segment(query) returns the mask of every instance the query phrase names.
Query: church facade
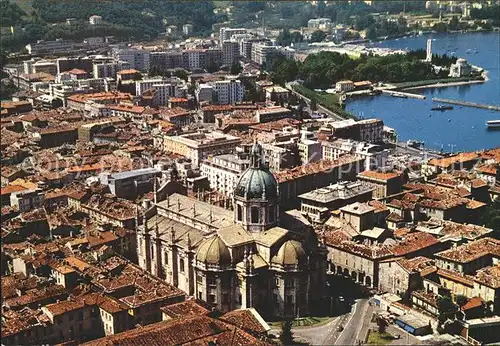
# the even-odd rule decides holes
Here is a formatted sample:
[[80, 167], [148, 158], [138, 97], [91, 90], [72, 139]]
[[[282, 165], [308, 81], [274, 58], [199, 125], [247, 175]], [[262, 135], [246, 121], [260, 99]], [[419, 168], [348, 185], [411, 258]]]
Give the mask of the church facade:
[[322, 304], [325, 289], [326, 259], [327, 250], [323, 243], [318, 240], [310, 224], [298, 214], [280, 212], [278, 182], [262, 162], [262, 148], [256, 142], [250, 152], [250, 167], [243, 173], [235, 187], [233, 200], [234, 212], [178, 194], [173, 194], [165, 200], [155, 204], [144, 216], [142, 223], [137, 229], [138, 259], [141, 267], [191, 295], [208, 303], [223, 312], [241, 308], [256, 308], [264, 317], [295, 317], [309, 314]]

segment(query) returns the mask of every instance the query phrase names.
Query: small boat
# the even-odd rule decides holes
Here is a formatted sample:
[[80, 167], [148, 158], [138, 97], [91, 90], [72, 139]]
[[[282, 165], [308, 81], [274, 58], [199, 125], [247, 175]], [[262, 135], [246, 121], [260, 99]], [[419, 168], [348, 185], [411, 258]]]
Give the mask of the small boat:
[[439, 111], [452, 110], [453, 108], [453, 106], [440, 105], [432, 108], [430, 109], [434, 111]]
[[491, 120], [486, 122], [486, 126], [489, 128], [500, 128], [500, 120]]
[[451, 122], [451, 119], [449, 117], [448, 122]]
[[414, 140], [408, 140], [407, 143], [407, 145], [411, 147], [418, 148], [422, 147], [424, 145], [424, 141]]

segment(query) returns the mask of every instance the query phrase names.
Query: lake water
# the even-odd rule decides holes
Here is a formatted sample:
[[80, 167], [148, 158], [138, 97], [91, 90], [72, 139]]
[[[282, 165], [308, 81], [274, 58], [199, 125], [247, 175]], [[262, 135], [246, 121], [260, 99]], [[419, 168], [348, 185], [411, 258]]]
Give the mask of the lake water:
[[383, 95], [348, 100], [346, 109], [365, 118], [378, 118], [383, 119], [386, 125], [395, 129], [401, 140], [416, 139], [424, 141], [426, 147], [448, 151], [468, 151], [496, 147], [500, 146], [500, 131], [487, 130], [485, 124], [487, 120], [500, 119], [500, 112], [496, 111], [454, 105], [454, 109], [446, 111], [431, 111], [432, 106], [438, 105], [430, 99], [436, 97], [494, 105], [500, 105], [500, 33], [488, 33], [444, 34], [434, 34], [370, 44], [369, 46], [384, 47], [396, 49], [425, 49], [428, 37], [433, 39], [432, 53], [445, 54], [453, 54], [458, 57], [463, 57], [473, 65], [480, 66], [488, 71], [488, 81], [482, 84], [475, 84], [451, 87], [422, 89], [410, 91], [428, 96], [426, 100], [407, 98], [399, 98]]

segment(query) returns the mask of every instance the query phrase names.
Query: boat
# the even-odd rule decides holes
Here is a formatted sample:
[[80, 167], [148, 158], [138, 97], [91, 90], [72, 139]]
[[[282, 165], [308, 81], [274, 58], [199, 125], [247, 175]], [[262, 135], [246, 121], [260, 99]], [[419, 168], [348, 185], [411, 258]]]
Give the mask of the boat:
[[411, 147], [418, 148], [422, 147], [424, 145], [424, 141], [414, 140], [408, 140], [407, 143], [407, 145]]
[[391, 94], [392, 97], [404, 98], [408, 98], [408, 96], [403, 94]]
[[486, 126], [489, 128], [500, 128], [500, 120], [491, 120], [486, 122]]
[[453, 108], [453, 106], [440, 105], [432, 108], [430, 109], [432, 110], [439, 110], [437, 111], [452, 110]]

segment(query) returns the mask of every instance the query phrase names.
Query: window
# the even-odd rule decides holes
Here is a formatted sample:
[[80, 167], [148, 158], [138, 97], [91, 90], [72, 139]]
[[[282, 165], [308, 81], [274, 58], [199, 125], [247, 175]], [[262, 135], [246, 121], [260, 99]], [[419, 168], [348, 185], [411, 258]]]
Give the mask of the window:
[[216, 278], [212, 277], [207, 277], [207, 284], [210, 286], [216, 286], [217, 283]]
[[208, 294], [207, 301], [209, 303], [215, 303], [215, 295], [211, 294], [209, 296]]
[[185, 269], [184, 259], [181, 258], [179, 262], [180, 270], [180, 272], [184, 273]]
[[155, 256], [154, 255], [154, 246], [151, 246], [151, 258], [153, 261]]
[[237, 219], [238, 221], [242, 221], [242, 207], [241, 205], [237, 205]]
[[223, 293], [222, 296], [222, 302], [223, 304], [227, 304], [229, 301], [229, 295], [227, 293]]
[[277, 278], [276, 277], [275, 282], [276, 287], [280, 287], [280, 280], [281, 279]]
[[202, 296], [202, 292], [198, 292], [198, 298], [199, 300], [203, 300]]
[[289, 279], [285, 280], [285, 287], [289, 288], [294, 287], [294, 279]]
[[238, 304], [241, 305], [242, 303], [242, 297], [241, 293], [239, 294], [238, 295]]
[[288, 304], [292, 304], [293, 302], [293, 296], [291, 295], [286, 295], [285, 299], [285, 303]]
[[168, 253], [166, 250], [164, 253], [164, 264], [167, 265], [168, 265]]
[[200, 285], [203, 281], [203, 279], [201, 275], [197, 274], [196, 277], [197, 284], [198, 283], [200, 283]]
[[272, 223], [275, 221], [275, 206], [273, 205], [269, 207], [269, 222]]
[[259, 223], [259, 211], [258, 207], [253, 206], [252, 208], [251, 206], [251, 223], [255, 224], [258, 223]]

